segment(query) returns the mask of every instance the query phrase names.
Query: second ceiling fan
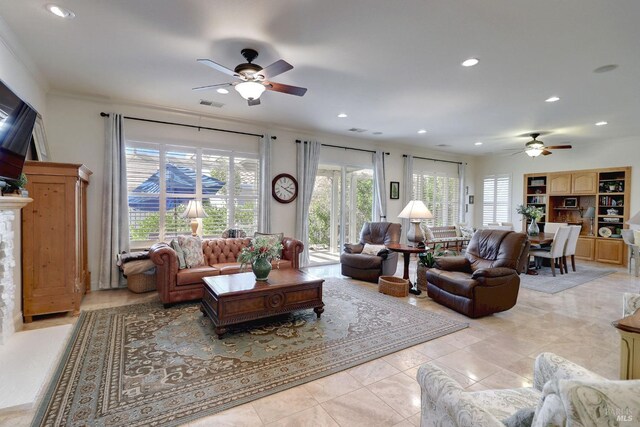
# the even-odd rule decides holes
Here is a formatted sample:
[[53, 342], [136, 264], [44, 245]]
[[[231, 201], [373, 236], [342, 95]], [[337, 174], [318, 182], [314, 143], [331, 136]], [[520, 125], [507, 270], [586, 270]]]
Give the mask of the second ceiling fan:
[[545, 156], [553, 153], [549, 150], [566, 149], [571, 149], [573, 146], [569, 145], [545, 146], [543, 142], [536, 139], [540, 136], [540, 133], [531, 133], [532, 140], [525, 144], [525, 149], [513, 154], [518, 154], [524, 152], [531, 157], [536, 157], [540, 155], [544, 155]]
[[267, 80], [292, 69], [293, 66], [281, 59], [264, 68], [252, 62], [258, 57], [258, 52], [253, 49], [242, 49], [241, 53], [247, 62], [238, 65], [232, 70], [209, 59], [198, 59], [197, 61], [218, 71], [237, 78], [240, 81], [227, 83], [210, 85], [193, 88], [193, 90], [203, 90], [228, 86], [233, 86], [248, 103], [249, 106], [260, 105], [260, 97], [265, 90], [279, 92], [298, 96], [302, 96], [306, 93], [307, 89], [302, 87], [294, 86], [274, 82]]

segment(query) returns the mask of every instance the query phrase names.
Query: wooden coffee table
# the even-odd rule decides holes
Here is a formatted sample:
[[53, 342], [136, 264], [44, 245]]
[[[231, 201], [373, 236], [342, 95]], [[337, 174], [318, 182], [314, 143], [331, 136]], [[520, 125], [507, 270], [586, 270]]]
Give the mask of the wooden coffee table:
[[226, 331], [228, 326], [290, 312], [297, 310], [313, 308], [319, 319], [324, 309], [324, 304], [322, 300], [322, 287], [324, 280], [295, 269], [276, 269], [270, 273], [267, 281], [256, 281], [255, 276], [252, 272], [206, 277], [204, 279], [205, 285], [201, 308], [203, 314], [208, 315], [212, 321], [219, 340]]

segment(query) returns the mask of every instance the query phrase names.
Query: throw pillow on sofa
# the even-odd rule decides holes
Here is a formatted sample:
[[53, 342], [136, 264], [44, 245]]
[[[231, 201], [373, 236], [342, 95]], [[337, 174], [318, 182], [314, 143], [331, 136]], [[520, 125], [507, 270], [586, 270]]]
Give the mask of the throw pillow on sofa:
[[182, 249], [184, 253], [185, 262], [188, 268], [196, 267], [200, 266], [205, 265], [204, 261], [204, 257], [202, 247], [202, 240], [197, 236], [178, 236], [178, 244]]
[[172, 239], [174, 240], [171, 240], [170, 245], [175, 251], [178, 259], [179, 265], [179, 269], [183, 269], [187, 268], [186, 262], [185, 259], [184, 252], [176, 239]]
[[473, 235], [474, 231], [473, 227], [467, 226], [463, 224], [461, 224], [457, 226], [456, 225], [456, 229], [458, 236], [466, 239], [470, 239]]

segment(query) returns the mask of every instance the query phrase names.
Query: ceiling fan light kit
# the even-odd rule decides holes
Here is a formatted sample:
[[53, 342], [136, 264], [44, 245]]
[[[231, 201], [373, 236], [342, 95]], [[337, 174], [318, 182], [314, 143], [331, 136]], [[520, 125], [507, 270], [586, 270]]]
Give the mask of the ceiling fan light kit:
[[543, 142], [539, 141], [536, 139], [541, 133], [533, 133], [529, 135], [532, 137], [532, 140], [526, 143], [524, 152], [530, 157], [536, 157], [540, 155], [548, 155], [552, 154], [551, 149], [570, 149], [573, 147], [570, 145], [545, 146]]
[[247, 62], [238, 65], [232, 70], [209, 59], [198, 59], [197, 61], [218, 71], [231, 76], [241, 81], [237, 82], [201, 86], [192, 90], [204, 90], [222, 86], [234, 86], [235, 90], [247, 101], [249, 106], [260, 105], [260, 97], [265, 90], [273, 91], [298, 96], [303, 96], [308, 89], [274, 82], [266, 80], [293, 69], [293, 66], [281, 59], [264, 68], [252, 62], [258, 57], [258, 52], [253, 49], [242, 49], [241, 53]]
[[255, 100], [259, 98], [265, 90], [265, 86], [257, 82], [253, 81], [247, 81], [236, 84], [234, 88], [244, 99], [249, 100]]

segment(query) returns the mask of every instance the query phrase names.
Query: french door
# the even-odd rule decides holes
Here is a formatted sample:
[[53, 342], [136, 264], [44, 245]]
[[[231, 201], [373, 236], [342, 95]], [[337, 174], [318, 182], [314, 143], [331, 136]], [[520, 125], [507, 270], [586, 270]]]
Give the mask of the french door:
[[321, 164], [318, 168], [309, 214], [309, 243], [311, 264], [333, 263], [338, 262], [342, 246], [346, 243], [358, 243], [360, 231], [364, 223], [373, 219], [374, 206], [373, 173], [372, 168]]

